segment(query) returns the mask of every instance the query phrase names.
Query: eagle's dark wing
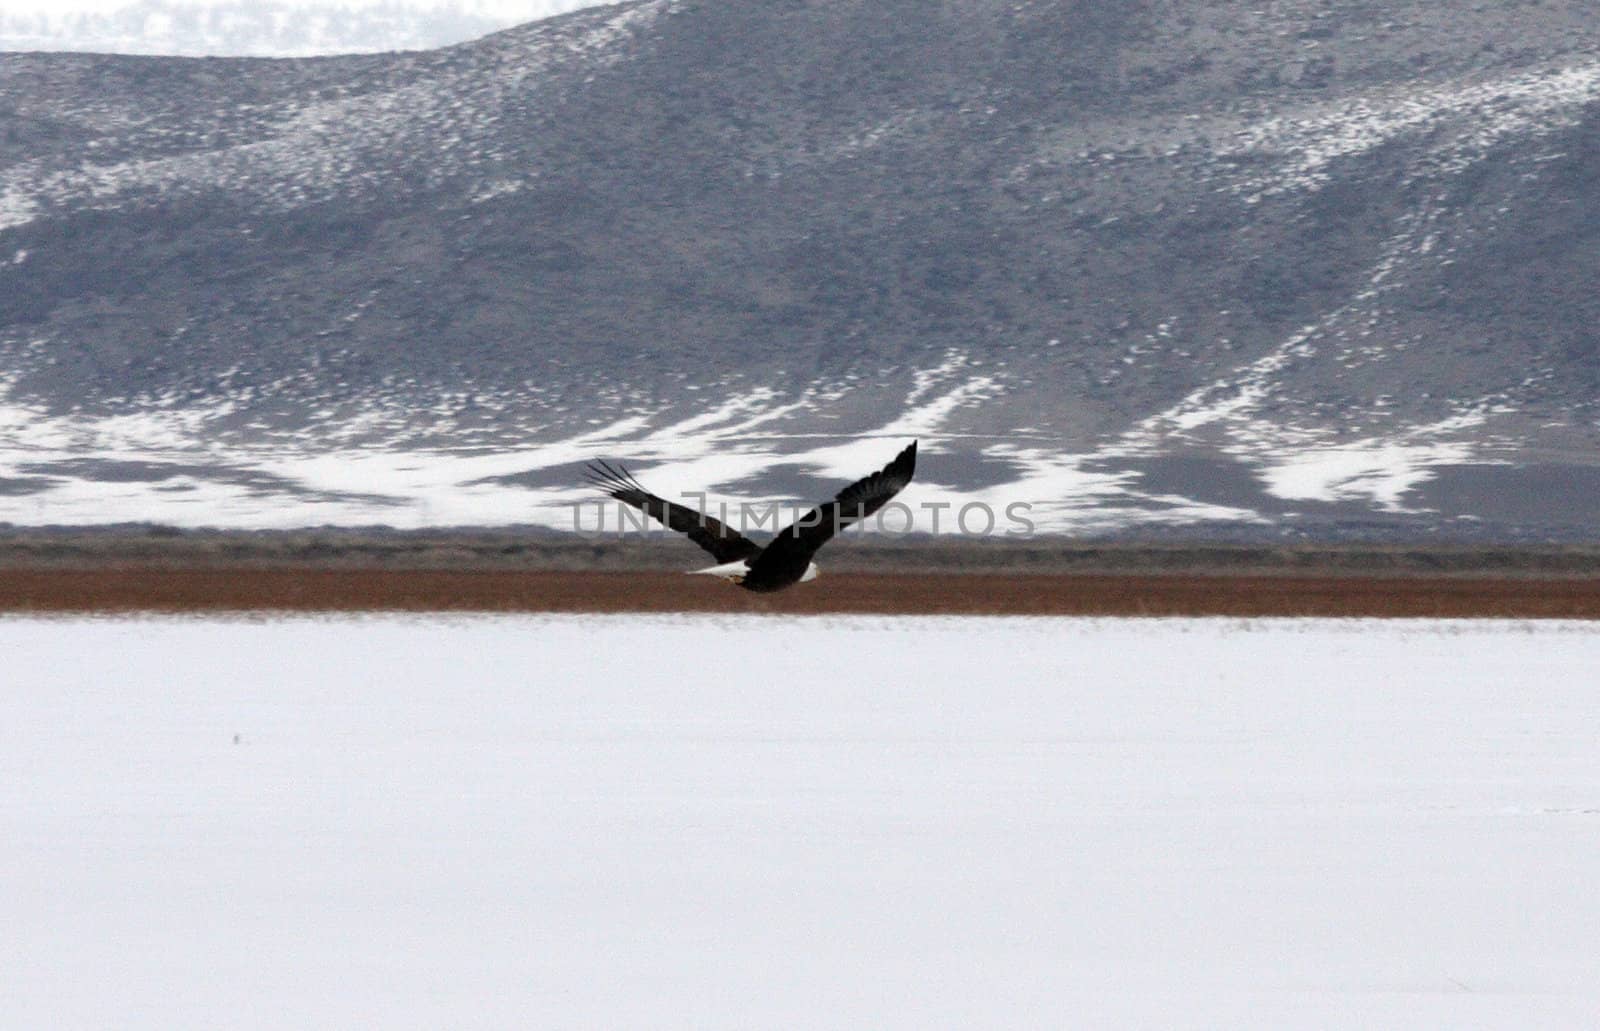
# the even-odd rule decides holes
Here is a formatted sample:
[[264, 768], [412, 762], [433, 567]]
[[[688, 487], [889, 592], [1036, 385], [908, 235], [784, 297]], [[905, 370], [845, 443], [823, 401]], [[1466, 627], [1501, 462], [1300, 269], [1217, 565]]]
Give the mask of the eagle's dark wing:
[[763, 552], [762, 560], [784, 565], [795, 563], [803, 570], [813, 554], [838, 531], [877, 512], [911, 481], [915, 470], [917, 442], [913, 441], [882, 469], [844, 488], [832, 500], [813, 509], [779, 533]]
[[642, 511], [676, 532], [682, 533], [713, 556], [720, 563], [728, 563], [754, 555], [761, 550], [758, 546], [715, 518], [690, 508], [667, 501], [647, 491], [620, 465], [614, 467], [602, 461], [588, 463], [588, 481], [611, 497]]

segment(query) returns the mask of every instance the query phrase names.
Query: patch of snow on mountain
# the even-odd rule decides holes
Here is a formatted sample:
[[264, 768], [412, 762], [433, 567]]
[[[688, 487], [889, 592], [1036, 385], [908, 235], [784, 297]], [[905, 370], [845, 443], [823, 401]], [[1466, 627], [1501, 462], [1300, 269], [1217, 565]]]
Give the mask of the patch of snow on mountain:
[[[329, 420], [344, 436], [317, 431], [239, 439], [222, 428], [239, 408], [230, 398], [195, 407], [155, 407], [131, 416], [54, 415], [10, 396], [11, 382], [0, 382], [0, 522], [73, 525], [141, 521], [183, 526], [282, 528], [311, 525], [540, 525], [568, 531], [582, 524], [576, 505], [601, 500], [580, 475], [583, 461], [609, 457], [646, 469], [650, 489], [689, 505], [704, 491], [714, 503], [811, 503], [821, 498], [718, 494], [718, 485], [756, 480], [776, 465], [802, 469], [815, 478], [846, 483], [879, 467], [910, 439], [921, 439], [923, 454], [971, 453], [975, 441], [947, 426], [955, 413], [995, 395], [996, 379], [972, 374], [953, 358], [916, 379], [904, 407], [867, 432], [842, 435], [786, 432], [791, 421], [828, 416], [820, 389], [788, 401], [768, 391], [750, 391], [688, 418], [633, 414], [553, 439], [500, 440], [473, 447], [418, 446], [400, 438], [351, 440], [357, 428], [380, 432], [399, 416], [380, 403], [365, 413], [330, 409]], [[1134, 474], [1085, 469], [1089, 455], [1060, 455], [1047, 446], [979, 442], [981, 455], [1013, 473], [986, 487], [940, 482], [925, 473], [903, 498], [918, 511], [915, 529], [932, 530], [933, 512], [948, 513], [937, 529], [953, 532], [958, 511], [968, 505], [987, 506], [995, 515], [997, 533], [1031, 520], [1040, 530], [1103, 530], [1144, 523], [1182, 523], [1219, 518], [1253, 519], [1255, 513], [1139, 492]], [[1005, 522], [1013, 504], [1021, 517]]]
[[1328, 165], [1342, 157], [1369, 151], [1404, 133], [1421, 134], [1448, 127], [1455, 132], [1451, 157], [1438, 171], [1457, 171], [1477, 155], [1515, 133], [1544, 132], [1575, 123], [1585, 106], [1600, 97], [1600, 63], [1587, 63], [1478, 83], [1451, 82], [1422, 88], [1394, 89], [1337, 100], [1308, 110], [1287, 113], [1244, 125], [1218, 152], [1218, 157], [1278, 155], [1284, 162], [1264, 175], [1243, 180], [1236, 187], [1260, 197], [1285, 191], [1318, 188], [1328, 181]]
[[1384, 511], [1396, 513], [1418, 511], [1405, 505], [1405, 495], [1434, 476], [1437, 467], [1472, 462], [1496, 465], [1496, 460], [1479, 455], [1477, 448], [1461, 440], [1449, 440], [1451, 435], [1482, 427], [1488, 420], [1489, 410], [1483, 405], [1438, 423], [1414, 428], [1395, 438], [1373, 438], [1331, 446], [1312, 446], [1267, 457], [1256, 472], [1270, 494], [1288, 500], [1343, 501], [1368, 499]]
[[7, 185], [0, 193], [0, 232], [26, 224], [34, 219], [38, 213], [38, 203], [20, 187], [15, 185]]

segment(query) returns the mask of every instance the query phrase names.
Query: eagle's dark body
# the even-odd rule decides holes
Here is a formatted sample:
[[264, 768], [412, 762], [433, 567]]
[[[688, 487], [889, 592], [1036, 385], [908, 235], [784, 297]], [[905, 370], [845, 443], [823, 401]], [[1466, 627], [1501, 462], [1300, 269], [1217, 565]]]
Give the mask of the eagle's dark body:
[[641, 510], [677, 532], [683, 533], [717, 559], [719, 566], [700, 571], [722, 575], [750, 592], [775, 592], [816, 575], [812, 559], [817, 550], [840, 530], [877, 512], [913, 479], [918, 445], [914, 440], [881, 470], [844, 488], [832, 499], [807, 512], [762, 547], [708, 514], [666, 501], [644, 489], [624, 468], [600, 462], [589, 465], [590, 481], [612, 497]]

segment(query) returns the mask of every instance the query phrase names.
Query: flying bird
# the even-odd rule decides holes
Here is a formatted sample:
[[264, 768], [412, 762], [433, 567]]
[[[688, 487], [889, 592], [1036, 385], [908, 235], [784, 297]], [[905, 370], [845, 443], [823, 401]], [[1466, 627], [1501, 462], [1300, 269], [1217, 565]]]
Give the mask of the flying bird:
[[844, 488], [830, 501], [817, 506], [777, 534], [763, 547], [711, 516], [652, 494], [621, 466], [598, 461], [587, 464], [589, 482], [611, 497], [646, 513], [669, 528], [684, 535], [712, 555], [718, 564], [692, 572], [717, 575], [751, 592], [774, 592], [819, 575], [812, 556], [838, 531], [877, 512], [913, 479], [918, 444], [915, 440], [882, 469]]

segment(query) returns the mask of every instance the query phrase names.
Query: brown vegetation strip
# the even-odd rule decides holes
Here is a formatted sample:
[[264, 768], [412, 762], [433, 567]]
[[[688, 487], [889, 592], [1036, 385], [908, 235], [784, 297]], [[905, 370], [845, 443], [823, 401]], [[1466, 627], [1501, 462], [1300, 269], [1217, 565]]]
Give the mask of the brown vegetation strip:
[[776, 595], [753, 595], [712, 579], [652, 571], [630, 572], [269, 569], [0, 569], [0, 612], [249, 611], [722, 612], [799, 613], [1471, 617], [1600, 618], [1600, 579], [1294, 576], [906, 574], [835, 573]]

